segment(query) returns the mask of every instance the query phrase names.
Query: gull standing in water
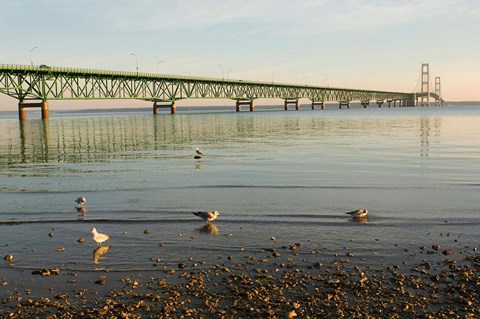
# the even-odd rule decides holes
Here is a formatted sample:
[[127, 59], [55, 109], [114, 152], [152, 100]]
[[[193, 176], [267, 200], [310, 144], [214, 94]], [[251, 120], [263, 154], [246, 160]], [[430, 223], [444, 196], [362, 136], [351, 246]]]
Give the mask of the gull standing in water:
[[213, 211], [209, 212], [191, 212], [195, 215], [207, 221], [208, 222], [210, 222], [214, 220], [218, 217], [219, 213], [218, 211]]
[[202, 151], [201, 152], [197, 146], [196, 150], [196, 154], [203, 156], [204, 155]]
[[360, 209], [353, 211], [345, 213], [348, 214], [355, 218], [363, 218], [367, 216], [368, 212], [368, 210], [366, 209]]
[[74, 201], [77, 203], [77, 207], [80, 208], [84, 207], [84, 206], [86, 202], [86, 198], [83, 196], [78, 198]]
[[92, 238], [97, 244], [97, 246], [100, 246], [101, 244], [102, 243], [110, 238], [110, 236], [106, 234], [102, 234], [97, 232], [96, 228], [92, 228], [91, 233], [92, 231]]

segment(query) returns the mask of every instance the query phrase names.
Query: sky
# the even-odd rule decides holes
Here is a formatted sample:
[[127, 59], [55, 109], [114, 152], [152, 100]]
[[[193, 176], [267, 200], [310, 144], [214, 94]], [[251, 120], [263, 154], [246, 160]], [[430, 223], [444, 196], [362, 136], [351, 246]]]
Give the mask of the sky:
[[[29, 64], [109, 70], [134, 71], [138, 60], [139, 72], [146, 72], [221, 78], [223, 72], [224, 78], [351, 88], [409, 92], [420, 91], [419, 79], [422, 63], [429, 63], [432, 86], [435, 76], [441, 76], [442, 96], [449, 101], [480, 100], [480, 1], [474, 0], [215, 0], [0, 0], [0, 64]], [[17, 108], [17, 101], [1, 94], [0, 109]]]

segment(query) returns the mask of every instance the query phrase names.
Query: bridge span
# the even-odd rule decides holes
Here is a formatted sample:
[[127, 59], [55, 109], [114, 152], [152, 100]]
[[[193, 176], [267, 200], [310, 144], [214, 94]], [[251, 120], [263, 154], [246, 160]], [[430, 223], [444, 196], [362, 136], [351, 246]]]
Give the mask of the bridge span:
[[5, 94], [18, 100], [19, 120], [26, 120], [26, 108], [37, 107], [41, 108], [43, 120], [48, 118], [48, 100], [136, 99], [153, 102], [153, 113], [157, 115], [159, 108], [168, 107], [171, 114], [176, 113], [176, 101], [184, 99], [231, 99], [236, 101], [236, 111], [240, 113], [242, 106], [248, 106], [250, 111], [255, 111], [254, 100], [260, 98], [276, 98], [284, 100], [285, 111], [292, 105], [299, 110], [299, 99], [306, 98], [310, 100], [312, 109], [317, 106], [323, 109], [326, 102], [337, 102], [340, 108], [345, 107], [349, 108], [351, 102], [359, 102], [366, 108], [372, 101], [380, 107], [385, 103], [402, 106], [415, 106], [417, 97], [414, 93], [380, 91], [276, 83], [181, 76], [132, 72], [121, 72], [57, 67], [21, 65], [0, 65], [0, 93]]

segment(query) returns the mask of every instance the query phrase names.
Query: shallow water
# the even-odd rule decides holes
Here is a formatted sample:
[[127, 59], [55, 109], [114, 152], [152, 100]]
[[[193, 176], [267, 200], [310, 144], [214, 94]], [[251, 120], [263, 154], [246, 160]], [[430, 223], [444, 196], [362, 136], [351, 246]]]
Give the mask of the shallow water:
[[[410, 248], [437, 243], [445, 247], [468, 249], [478, 246], [480, 219], [479, 205], [480, 173], [480, 107], [461, 107], [334, 109], [323, 110], [236, 112], [180, 111], [175, 116], [127, 113], [58, 113], [46, 121], [32, 119], [20, 124], [14, 117], [3, 116], [0, 120], [0, 255], [14, 254], [16, 270], [55, 267], [77, 271], [144, 271], [174, 265], [188, 256], [213, 262], [238, 255], [241, 250], [258, 255], [265, 254], [264, 248], [301, 243], [299, 252], [307, 257], [313, 250], [318, 252], [315, 258], [328, 258], [337, 253], [353, 252], [360, 262], [373, 265], [402, 261]], [[89, 236], [92, 226], [112, 237], [104, 244], [111, 248], [94, 263], [96, 246]], [[220, 215], [210, 228], [190, 212], [200, 210], [219, 210]], [[361, 222], [354, 221], [343, 213], [358, 208], [369, 208], [369, 219]], [[87, 197], [86, 214], [76, 212], [74, 199], [82, 195]], [[205, 152], [202, 160], [192, 159], [197, 146]], [[76, 242], [81, 236], [87, 240], [83, 244]], [[157, 258], [161, 259], [154, 268], [152, 260]], [[64, 252], [56, 252], [55, 248], [65, 248]]]

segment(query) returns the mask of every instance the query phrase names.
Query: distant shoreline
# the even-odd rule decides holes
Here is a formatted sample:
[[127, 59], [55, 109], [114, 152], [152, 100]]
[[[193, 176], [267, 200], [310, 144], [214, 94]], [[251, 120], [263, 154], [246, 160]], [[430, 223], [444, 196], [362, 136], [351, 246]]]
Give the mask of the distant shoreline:
[[476, 106], [480, 106], [480, 101], [447, 101], [447, 104], [450, 105], [467, 105]]

